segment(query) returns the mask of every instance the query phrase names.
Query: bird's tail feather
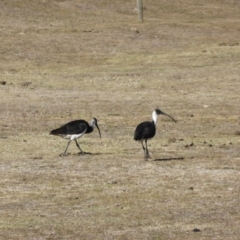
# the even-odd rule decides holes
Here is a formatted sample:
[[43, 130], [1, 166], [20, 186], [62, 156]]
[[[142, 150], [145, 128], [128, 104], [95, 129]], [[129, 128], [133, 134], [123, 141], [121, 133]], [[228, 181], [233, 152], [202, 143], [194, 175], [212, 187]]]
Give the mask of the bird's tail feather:
[[62, 134], [62, 129], [60, 128], [56, 129], [55, 129], [50, 132], [50, 135], [57, 135]]

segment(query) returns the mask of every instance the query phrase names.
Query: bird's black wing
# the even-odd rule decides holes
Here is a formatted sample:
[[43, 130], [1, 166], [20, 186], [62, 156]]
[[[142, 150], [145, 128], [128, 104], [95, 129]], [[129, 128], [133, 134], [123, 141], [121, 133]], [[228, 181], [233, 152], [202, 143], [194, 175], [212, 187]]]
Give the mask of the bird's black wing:
[[156, 129], [154, 124], [152, 123], [154, 122], [150, 122], [146, 121], [148, 122], [143, 122], [138, 125], [135, 131], [134, 136], [134, 140], [138, 141], [139, 140], [148, 139], [154, 137], [155, 133], [156, 133]]
[[77, 120], [69, 122], [68, 123], [64, 125], [57, 129], [51, 131], [50, 134], [55, 135], [62, 135], [75, 134], [79, 134], [83, 132], [87, 129], [89, 125], [88, 124], [85, 120]]

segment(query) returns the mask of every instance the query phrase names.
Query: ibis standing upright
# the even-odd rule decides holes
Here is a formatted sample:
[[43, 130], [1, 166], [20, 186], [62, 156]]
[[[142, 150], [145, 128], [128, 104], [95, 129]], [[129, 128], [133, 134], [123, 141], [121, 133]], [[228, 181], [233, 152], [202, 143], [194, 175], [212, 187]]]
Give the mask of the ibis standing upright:
[[97, 123], [97, 119], [95, 118], [93, 118], [90, 123], [90, 125], [84, 120], [75, 120], [67, 123], [59, 128], [55, 129], [50, 132], [50, 135], [54, 135], [62, 137], [66, 139], [69, 139], [67, 146], [63, 154], [61, 155], [66, 156], [67, 150], [70, 144], [70, 142], [74, 140], [76, 144], [79, 149], [81, 154], [85, 154], [84, 153], [80, 147], [80, 146], [77, 141], [77, 139], [81, 137], [85, 134], [87, 134], [93, 132], [95, 125], [97, 128], [99, 133], [100, 139], [101, 137], [101, 133], [99, 127]]
[[[141, 141], [142, 146], [144, 153], [144, 154], [146, 161], [149, 157], [150, 158], [148, 149], [147, 145], [147, 141], [155, 136], [156, 130], [157, 117], [161, 114], [166, 116], [173, 120], [176, 124], [176, 120], [172, 117], [169, 115], [158, 109], [155, 109], [152, 113], [152, 121], [146, 121], [141, 123], [136, 127], [134, 135], [134, 140], [137, 141]], [[144, 143], [145, 141], [145, 147], [144, 145], [143, 141]]]

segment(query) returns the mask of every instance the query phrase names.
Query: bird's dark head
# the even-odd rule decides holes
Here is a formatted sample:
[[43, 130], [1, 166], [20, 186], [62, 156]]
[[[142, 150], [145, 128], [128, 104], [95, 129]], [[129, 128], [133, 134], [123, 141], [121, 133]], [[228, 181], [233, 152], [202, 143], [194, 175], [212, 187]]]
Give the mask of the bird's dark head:
[[159, 109], [155, 109], [153, 112], [152, 117], [155, 124], [156, 124], [157, 120], [157, 115], [161, 115], [161, 114], [166, 116], [170, 118], [171, 119], [176, 123], [176, 120], [172, 117]]
[[94, 117], [91, 121], [91, 125], [94, 129], [95, 125], [98, 130], [100, 138], [101, 138], [101, 134], [97, 121], [96, 117], [95, 119]]
[[160, 109], [156, 109], [154, 110], [157, 115], [164, 114]]
[[92, 127], [94, 124], [94, 127], [97, 123], [97, 119], [96, 118], [92, 118], [91, 123]]

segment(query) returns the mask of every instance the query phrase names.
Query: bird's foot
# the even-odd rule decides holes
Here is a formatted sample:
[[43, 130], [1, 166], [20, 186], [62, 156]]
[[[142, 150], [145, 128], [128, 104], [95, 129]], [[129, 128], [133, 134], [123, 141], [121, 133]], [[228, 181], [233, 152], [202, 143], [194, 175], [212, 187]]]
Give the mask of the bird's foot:
[[145, 154], [145, 160], [147, 161], [149, 161], [147, 160], [151, 158], [149, 154]]
[[65, 157], [71, 154], [69, 153], [63, 153], [59, 154], [59, 156], [64, 157]]
[[82, 151], [77, 154], [79, 155], [83, 155], [87, 153], [83, 151]]
[[82, 152], [84, 151], [80, 152], [79, 151], [78, 155], [92, 155], [92, 153], [90, 152]]

